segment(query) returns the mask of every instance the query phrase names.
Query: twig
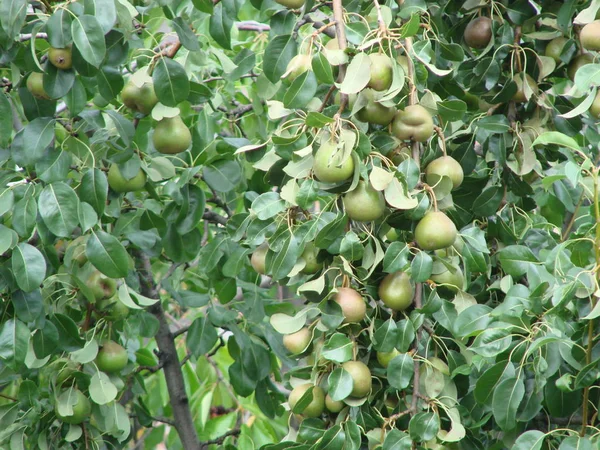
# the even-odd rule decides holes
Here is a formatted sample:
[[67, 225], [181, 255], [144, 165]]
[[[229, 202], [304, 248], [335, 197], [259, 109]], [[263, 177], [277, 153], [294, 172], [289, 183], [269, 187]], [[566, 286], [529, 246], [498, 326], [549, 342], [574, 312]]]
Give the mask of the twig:
[[225, 226], [227, 222], [227, 218], [224, 217], [212, 211], [206, 211], [204, 212], [203, 217], [204, 220], [215, 223]]
[[321, 105], [317, 111], [320, 112], [322, 112], [325, 108], [332, 94], [335, 90], [336, 88], [335, 84], [333, 84], [328, 91]]
[[562, 241], [566, 240], [570, 233], [577, 217], [577, 213], [584, 200], [584, 193], [583, 191], [572, 215], [562, 234], [561, 241]]
[[236, 428], [227, 432], [223, 435], [215, 439], [203, 442], [200, 445], [200, 450], [209, 449], [207, 448], [211, 445], [217, 444], [221, 444], [229, 437], [234, 436], [238, 436], [241, 432], [240, 428]]
[[177, 337], [185, 333], [189, 330], [190, 326], [189, 325], [180, 328], [177, 330], [173, 332], [173, 336], [176, 337]]
[[[217, 77], [212, 77], [202, 80], [202, 83], [207, 83], [216, 81], [225, 80], [225, 77], [221, 76], [215, 76]], [[240, 75], [240, 79], [247, 78], [254, 78], [258, 77], [258, 74], [252, 73], [248, 74], [245, 74], [241, 76]]]
[[378, 0], [373, 0], [377, 13], [377, 17], [379, 29], [381, 33], [385, 33], [387, 32], [387, 28], [384, 21], [380, 4], [379, 4]]
[[[345, 50], [347, 47], [347, 40], [345, 32], [345, 28], [344, 13], [342, 4], [342, 0], [333, 0], [333, 10], [335, 22], [336, 35], [340, 50]], [[339, 114], [344, 110], [348, 102], [348, 98], [347, 94], [341, 93], [340, 106], [338, 113]], [[344, 80], [346, 72], [346, 65], [344, 64], [339, 66], [338, 82], [340, 83]]]
[[[420, 397], [420, 362], [418, 358], [415, 358], [414, 363], [413, 391], [411, 407], [412, 413], [415, 414], [416, 412], [418, 398]], [[417, 283], [415, 287], [414, 303], [415, 309], [420, 309], [422, 306], [422, 290], [423, 286], [422, 283]], [[415, 353], [417, 353], [419, 349], [419, 346], [422, 329], [420, 326], [416, 333], [414, 345]]]
[[163, 417], [159, 416], [157, 417], [152, 417], [152, 420], [155, 421], [159, 422], [175, 427], [175, 423], [173, 420]]
[[224, 201], [220, 198], [218, 196], [214, 195], [214, 196], [206, 200], [208, 203], [212, 203], [223, 209], [227, 215], [227, 216], [231, 216], [232, 212], [230, 208], [225, 201]]
[[0, 397], [5, 399], [10, 400], [17, 403], [18, 399], [8, 395], [1, 393], [0, 392]]
[[37, 39], [48, 39], [48, 37], [47, 33], [36, 33], [35, 36], [31, 33], [27, 33], [23, 34], [20, 34], [19, 39], [22, 42], [29, 40], [30, 40], [34, 37]]
[[434, 125], [434, 129], [438, 136], [440, 141], [440, 145], [442, 152], [444, 156], [448, 156], [447, 155], [446, 143], [444, 133], [441, 127], [435, 126]]
[[241, 22], [237, 24], [236, 23], [236, 28], [241, 31], [248, 31], [263, 32], [270, 31], [270, 27], [269, 25], [263, 24], [253, 21], [244, 21], [246, 22]]
[[185, 357], [181, 360], [180, 365], [182, 366], [186, 364], [188, 362], [192, 355], [191, 352], [188, 352]]

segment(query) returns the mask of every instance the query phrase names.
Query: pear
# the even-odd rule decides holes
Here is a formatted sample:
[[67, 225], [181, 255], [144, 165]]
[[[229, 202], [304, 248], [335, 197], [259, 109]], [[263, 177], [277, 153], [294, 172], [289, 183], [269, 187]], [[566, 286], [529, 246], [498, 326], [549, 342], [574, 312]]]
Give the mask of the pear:
[[121, 193], [139, 191], [144, 188], [146, 181], [146, 175], [141, 168], [138, 172], [132, 179], [126, 179], [122, 174], [117, 164], [112, 164], [108, 172], [108, 185], [116, 192]]
[[596, 20], [586, 25], [585, 25], [581, 31], [579, 36], [582, 47], [587, 50], [598, 51], [600, 50], [600, 20]]
[[385, 211], [385, 200], [382, 193], [376, 190], [367, 182], [361, 180], [353, 191], [346, 193], [343, 198], [344, 209], [348, 217], [353, 220], [362, 222], [374, 221], [382, 217]]
[[427, 183], [432, 186], [435, 186], [443, 176], [447, 176], [452, 182], [453, 186], [453, 190], [458, 188], [463, 183], [464, 174], [461, 165], [453, 158], [449, 156], [444, 156], [431, 161], [426, 168], [425, 172]]
[[286, 71], [281, 78], [287, 82], [291, 84], [295, 79], [307, 71], [311, 69], [312, 65], [311, 58], [308, 54], [298, 54], [291, 59], [287, 66]]
[[314, 157], [313, 167], [313, 171], [316, 177], [320, 181], [330, 183], [338, 183], [348, 179], [354, 174], [354, 161], [351, 156], [342, 162], [341, 159], [343, 156], [343, 149], [338, 147], [337, 143], [329, 140], [321, 144]]
[[590, 114], [597, 119], [600, 118], [600, 91], [598, 91], [593, 102], [589, 109]]
[[590, 53], [585, 53], [575, 57], [570, 63], [567, 72], [569, 78], [573, 81], [575, 77], [577, 71], [583, 66], [594, 62], [594, 58]]
[[27, 79], [26, 86], [29, 92], [35, 97], [41, 99], [46, 99], [46, 100], [50, 99], [49, 95], [45, 92], [43, 85], [43, 74], [38, 72], [32, 72]]
[[524, 89], [524, 79], [527, 84], [533, 93], [533, 95], [537, 95], [538, 91], [538, 86], [536, 82], [529, 74], [525, 73], [519, 73], [514, 76], [513, 79], [517, 86], [517, 92], [513, 96], [512, 100], [518, 103], [523, 103], [528, 100]]
[[492, 22], [490, 18], [486, 17], [478, 17], [470, 22], [466, 27], [464, 33], [465, 42], [469, 47], [476, 48], [485, 48], [489, 43], [492, 37]]
[[369, 55], [371, 64], [369, 85], [367, 86], [377, 91], [386, 91], [391, 86], [393, 77], [393, 67], [391, 58], [384, 54], [374, 53]]
[[415, 229], [415, 239], [418, 246], [424, 250], [436, 250], [446, 248], [453, 244], [458, 234], [456, 227], [450, 218], [440, 211], [433, 211], [427, 213], [419, 222]]
[[176, 154], [184, 151], [191, 145], [192, 139], [191, 133], [183, 121], [180, 116], [176, 116], [168, 118], [166, 117], [159, 121], [154, 130], [153, 139], [154, 146], [158, 152], [165, 154]]
[[146, 115], [150, 114], [155, 105], [159, 102], [155, 92], [154, 87], [152, 82], [144, 82], [141, 87], [136, 86], [131, 80], [125, 86], [121, 92], [121, 98], [123, 102], [128, 108]]
[[412, 303], [414, 294], [414, 290], [409, 277], [405, 272], [398, 271], [387, 275], [380, 283], [378, 289], [379, 296], [383, 303], [394, 311], [405, 311]]
[[58, 48], [50, 47], [48, 54], [48, 59], [50, 63], [59, 69], [64, 70], [69, 70], [72, 66], [72, 52], [70, 47], [62, 48]]
[[366, 304], [362, 296], [355, 290], [351, 288], [344, 287], [339, 288], [333, 299], [341, 307], [344, 318], [344, 323], [354, 323], [362, 321], [366, 315]]

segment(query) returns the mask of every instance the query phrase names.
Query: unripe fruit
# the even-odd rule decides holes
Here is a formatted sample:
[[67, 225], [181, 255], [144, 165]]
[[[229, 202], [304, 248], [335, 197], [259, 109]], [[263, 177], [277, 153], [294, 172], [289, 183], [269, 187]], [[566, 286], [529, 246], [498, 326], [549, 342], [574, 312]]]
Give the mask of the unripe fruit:
[[440, 287], [454, 293], [463, 288], [464, 282], [463, 273], [461, 269], [457, 267], [455, 271], [446, 270], [438, 274], [432, 274], [430, 277], [431, 280], [440, 285], [445, 285]]
[[266, 272], [266, 255], [269, 248], [267, 243], [265, 242], [258, 247], [252, 254], [251, 259], [251, 264], [255, 271], [263, 276]]
[[153, 144], [157, 151], [164, 154], [176, 154], [184, 151], [192, 144], [192, 137], [190, 131], [179, 115], [174, 117], [166, 118], [166, 117], [159, 121], [154, 130], [153, 137]]
[[533, 96], [537, 95], [538, 91], [538, 86], [536, 82], [529, 74], [525, 73], [521, 73], [515, 75], [513, 79], [517, 86], [517, 92], [513, 95], [512, 100], [518, 103], [522, 103], [527, 101], [527, 97], [525, 91], [523, 81], [523, 77], [533, 94]]
[[64, 48], [58, 48], [50, 47], [48, 54], [48, 59], [50, 63], [59, 69], [64, 70], [69, 70], [72, 66], [72, 52], [70, 47]]
[[60, 387], [62, 384], [71, 379], [74, 373], [77, 372], [77, 365], [74, 361], [67, 359], [57, 361], [54, 370], [57, 370], [55, 379], [56, 385]]
[[119, 193], [138, 191], [142, 190], [144, 188], [146, 181], [146, 175], [142, 169], [139, 169], [138, 173], [131, 179], [126, 179], [122, 174], [117, 164], [112, 164], [108, 172], [108, 183], [112, 190]]
[[338, 289], [337, 293], [335, 295], [333, 300], [341, 307], [344, 318], [344, 323], [354, 323], [362, 321], [366, 315], [366, 304], [362, 296], [355, 290], [351, 288], [343, 287]]
[[426, 142], [432, 135], [434, 130], [434, 126], [432, 118], [428, 111], [423, 107], [419, 105], [409, 105], [404, 110], [398, 111], [392, 123], [392, 132], [399, 140], [411, 140], [419, 142]]
[[385, 106], [377, 101], [380, 97], [373, 89], [364, 89], [361, 94], [367, 99], [367, 104], [356, 113], [356, 118], [360, 121], [383, 126], [389, 125], [393, 119], [396, 113], [396, 108]]
[[581, 44], [585, 49], [589, 50], [596, 51], [600, 50], [600, 20], [596, 20], [586, 25], [585, 25], [581, 31], [579, 36]]
[[94, 270], [90, 275], [88, 279], [86, 284], [91, 290], [94, 296], [96, 301], [97, 301], [112, 297], [116, 291], [116, 280], [113, 279], [106, 276], [97, 270]]
[[377, 355], [377, 361], [385, 368], [387, 368], [392, 360], [393, 359], [401, 353], [398, 350], [394, 348], [392, 351], [388, 352], [382, 352], [378, 351], [376, 357]]
[[125, 86], [121, 92], [121, 98], [123, 102], [128, 108], [146, 115], [150, 114], [155, 105], [159, 102], [155, 92], [154, 87], [152, 82], [145, 82], [140, 88], [131, 81], [129, 81]]
[[99, 302], [98, 305], [101, 311], [105, 313], [105, 318], [110, 321], [116, 321], [124, 319], [129, 316], [129, 308], [123, 303], [116, 296], [110, 299], [106, 299]]
[[337, 413], [341, 411], [345, 406], [345, 403], [342, 401], [335, 401], [327, 394], [325, 398], [325, 406], [328, 411], [333, 413]]
[[428, 212], [420, 221], [415, 228], [415, 239], [419, 247], [424, 250], [436, 250], [448, 247], [452, 245], [456, 238], [458, 233], [456, 227], [450, 218], [440, 211]]
[[276, 0], [276, 2], [290, 9], [298, 9], [302, 7], [305, 3], [305, 0]]
[[46, 99], [46, 100], [50, 99], [49, 95], [45, 92], [43, 85], [43, 74], [38, 72], [32, 72], [27, 79], [26, 86], [29, 92], [35, 97], [41, 99]]
[[464, 33], [464, 38], [465, 42], [469, 47], [476, 48], [485, 48], [489, 43], [492, 37], [492, 20], [486, 17], [480, 17], [471, 21], [466, 27]]
[[311, 241], [306, 245], [301, 257], [305, 261], [305, 265], [301, 272], [305, 274], [313, 274], [319, 271], [323, 266], [323, 264], [317, 260], [319, 250]]
[[576, 73], [582, 66], [593, 63], [594, 59], [593, 55], [587, 53], [579, 55], [574, 58], [569, 65], [567, 72], [569, 78], [573, 81], [575, 77]]
[[372, 386], [371, 372], [368, 367], [363, 363], [359, 361], [349, 361], [342, 364], [342, 368], [350, 374], [353, 380], [353, 388], [351, 394], [352, 397], [361, 398], [367, 396], [371, 390]]
[[58, 403], [55, 407], [55, 412], [58, 419], [65, 423], [72, 424], [76, 425], [81, 423], [88, 419], [91, 413], [91, 404], [89, 400], [81, 391], [77, 389], [73, 389], [70, 394], [76, 398], [76, 403], [72, 406], [73, 414], [68, 416], [63, 416], [59, 413], [58, 408]]
[[565, 45], [568, 40], [564, 37], [557, 37], [549, 42], [545, 50], [545, 56], [551, 57], [558, 65], [561, 61], [560, 56], [561, 56], [563, 49]]
[[70, 253], [71, 260], [77, 263], [80, 267], [84, 265], [88, 260], [85, 250], [88, 236], [79, 236], [68, 244], [65, 254]]
[[600, 92], [597, 92], [597, 93], [593, 102], [589, 109], [590, 114], [597, 119], [600, 118]]
[[377, 91], [386, 91], [391, 86], [393, 77], [393, 67], [391, 58], [384, 54], [374, 53], [369, 55], [371, 64], [369, 85], [367, 86]]
[[294, 80], [304, 73], [311, 69], [312, 63], [310, 55], [306, 54], [298, 54], [291, 59], [286, 68], [286, 72], [284, 74], [281, 78], [286, 82], [291, 84]]
[[338, 183], [349, 179], [354, 174], [354, 161], [351, 156], [342, 162], [342, 158], [344, 153], [343, 148], [339, 148], [335, 142], [329, 140], [321, 144], [314, 157], [313, 168], [313, 172], [319, 181], [330, 183]]
[[351, 219], [356, 221], [363, 222], [373, 221], [382, 217], [385, 211], [385, 200], [382, 193], [374, 189], [370, 183], [361, 180], [353, 191], [346, 193], [343, 197], [343, 202], [346, 215]]
[[464, 175], [461, 165], [453, 158], [449, 156], [443, 156], [436, 159], [429, 163], [425, 171], [426, 179], [427, 182], [431, 187], [437, 184], [443, 176], [449, 177], [453, 185], [453, 190], [458, 188], [463, 183]]
[[112, 373], [119, 372], [126, 367], [128, 360], [127, 351], [119, 344], [113, 341], [108, 341], [103, 344], [96, 357], [95, 362], [99, 370], [108, 373]]
[[283, 340], [283, 344], [285, 348], [293, 354], [299, 354], [305, 351], [311, 342], [312, 334], [308, 328], [305, 327], [294, 333], [285, 335], [284, 334]]
[[414, 290], [409, 277], [405, 272], [398, 271], [387, 275], [380, 283], [378, 289], [378, 293], [380, 298], [385, 305], [395, 311], [405, 311], [412, 303], [414, 294]]
[[323, 389], [310, 383], [306, 383], [295, 387], [290, 394], [288, 400], [290, 407], [293, 410], [297, 403], [310, 388], [313, 388], [312, 392], [313, 400], [305, 407], [303, 411], [299, 412], [302, 415], [307, 418], [314, 418], [318, 417], [323, 413], [325, 405], [325, 395]]

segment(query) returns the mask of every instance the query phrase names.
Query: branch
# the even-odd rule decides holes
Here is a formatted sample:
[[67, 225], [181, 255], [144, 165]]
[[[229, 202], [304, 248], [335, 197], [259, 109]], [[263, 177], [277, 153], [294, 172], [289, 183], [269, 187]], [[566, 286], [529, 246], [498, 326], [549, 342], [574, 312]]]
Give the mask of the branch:
[[[169, 328], [161, 302], [159, 301], [147, 309], [159, 320], [159, 328], [155, 338], [159, 351], [159, 364], [163, 368], [169, 394], [171, 407], [173, 411], [174, 423], [184, 450], [197, 450], [199, 446], [199, 441], [191, 412], [188, 398], [186, 393], [185, 384], [176, 349], [173, 335]], [[149, 256], [141, 251], [137, 251], [138, 273], [140, 278], [141, 294], [151, 299], [159, 299], [157, 286], [154, 280]]]
[[[345, 31], [344, 13], [343, 11], [342, 0], [333, 0], [333, 10], [335, 22], [336, 34], [340, 50], [345, 50], [347, 47], [347, 41]], [[341, 93], [339, 113], [341, 113], [346, 107], [348, 100], [347, 94]], [[346, 72], [346, 65], [344, 64], [339, 66], [338, 82], [340, 83], [344, 80]]]
[[234, 436], [238, 436], [241, 432], [240, 428], [236, 428], [227, 432], [223, 435], [218, 438], [212, 440], [206, 441], [200, 444], [200, 450], [208, 449], [209, 446], [215, 444], [221, 444], [225, 441], [227, 437]]
[[258, 22], [254, 21], [243, 21], [245, 22], [240, 22], [236, 24], [236, 28], [241, 31], [252, 31], [261, 32], [270, 31], [270, 26], [265, 24], [262, 24]]
[[225, 226], [227, 222], [227, 218], [224, 217], [212, 211], [205, 211], [203, 215], [203, 219], [210, 222], [219, 224]]
[[[412, 414], [416, 414], [417, 402], [420, 395], [420, 362], [417, 357], [414, 361], [414, 370], [413, 393], [411, 407]], [[423, 283], [417, 283], [415, 287], [414, 305], [416, 309], [420, 309], [422, 306], [422, 295]], [[414, 347], [416, 355], [419, 349], [420, 339], [422, 331], [422, 327], [419, 327], [416, 333]]]
[[37, 39], [47, 39], [48, 37], [47, 33], [38, 33], [34, 35], [31, 33], [28, 33], [24, 34], [20, 34], [19, 39], [22, 42], [29, 40], [30, 40], [34, 37]]
[[[215, 77], [211, 77], [201, 81], [203, 82], [201, 83], [206, 83], [223, 80], [226, 78], [222, 76], [217, 76]], [[252, 73], [248, 74], [247, 74], [240, 76], [240, 79], [247, 78], [254, 78], [258, 77], [258, 74]]]
[[180, 328], [177, 330], [173, 332], [173, 337], [175, 337], [175, 338], [185, 333], [189, 330], [190, 326], [189, 325]]

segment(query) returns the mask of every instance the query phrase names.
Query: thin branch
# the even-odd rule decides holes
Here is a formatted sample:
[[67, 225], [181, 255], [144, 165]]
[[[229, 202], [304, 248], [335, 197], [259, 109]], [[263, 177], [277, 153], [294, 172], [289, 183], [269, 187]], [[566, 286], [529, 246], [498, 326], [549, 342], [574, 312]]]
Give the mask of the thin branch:
[[46, 33], [36, 33], [35, 36], [31, 33], [27, 33], [23, 34], [20, 34], [19, 39], [22, 42], [29, 40], [30, 40], [34, 37], [37, 39], [48, 39], [48, 34]]
[[241, 432], [240, 428], [236, 428], [227, 432], [223, 435], [215, 439], [203, 442], [200, 445], [200, 450], [208, 449], [210, 445], [218, 444], [222, 444], [228, 437], [234, 436], [238, 436]]
[[189, 325], [180, 328], [172, 333], [175, 338], [181, 335], [186, 333], [189, 329], [190, 327]]
[[379, 29], [381, 33], [383, 33], [387, 32], [387, 28], [384, 20], [380, 4], [379, 4], [378, 0], [373, 0], [377, 13], [377, 17]]
[[[411, 408], [412, 414], [416, 414], [417, 408], [417, 402], [420, 395], [420, 361], [415, 357], [414, 363], [413, 390]], [[422, 295], [423, 283], [417, 283], [415, 287], [415, 293], [413, 302], [416, 309], [420, 309], [422, 306]], [[419, 349], [422, 327], [419, 327], [416, 334], [414, 343], [415, 355]]]
[[10, 400], [17, 403], [18, 399], [8, 395], [1, 393], [0, 392], [0, 397], [5, 399]]
[[163, 423], [171, 426], [174, 427], [176, 426], [174, 421], [164, 417], [159, 416], [157, 417], [152, 417], [152, 420], [155, 421]]
[[227, 215], [229, 218], [232, 214], [232, 212], [230, 208], [227, 204], [227, 203], [217, 196], [216, 195], [206, 200], [208, 203], [212, 203], [223, 209]]
[[[345, 50], [347, 47], [347, 41], [345, 31], [344, 13], [342, 4], [342, 0], [333, 0], [333, 10], [335, 22], [336, 34], [340, 50]], [[348, 100], [347, 94], [341, 93], [339, 113], [341, 113], [346, 107]], [[346, 65], [344, 64], [339, 66], [338, 82], [340, 83], [344, 80], [346, 72]]]
[[212, 211], [206, 211], [204, 212], [203, 217], [204, 220], [215, 223], [225, 226], [227, 222], [227, 218], [224, 217]]
[[236, 24], [236, 28], [241, 31], [248, 31], [263, 32], [270, 31], [270, 26], [265, 24], [263, 24], [253, 21], [243, 21], [245, 22], [240, 22]]
[[[202, 80], [202, 83], [207, 83], [216, 81], [225, 80], [225, 77], [221, 76], [215, 76], [217, 77], [212, 77]], [[254, 78], [258, 77], [258, 74], [252, 73], [248, 74], [246, 74], [239, 77], [240, 79], [249, 78]]]

